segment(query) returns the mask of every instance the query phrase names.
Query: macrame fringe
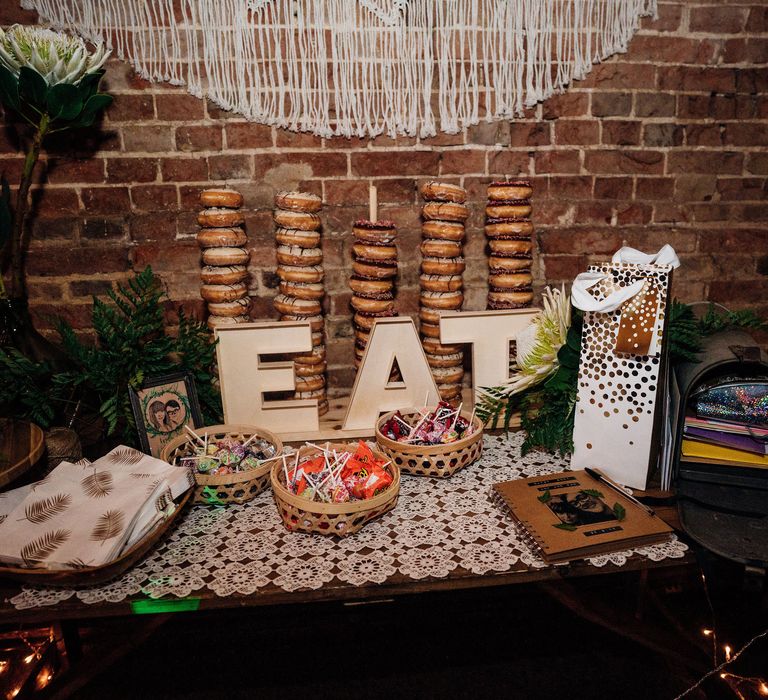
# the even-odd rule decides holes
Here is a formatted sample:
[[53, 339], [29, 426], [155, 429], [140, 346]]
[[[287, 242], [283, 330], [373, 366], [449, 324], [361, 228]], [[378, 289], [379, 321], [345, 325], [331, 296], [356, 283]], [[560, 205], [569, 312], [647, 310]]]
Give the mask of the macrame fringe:
[[190, 92], [254, 121], [323, 136], [372, 137], [383, 133], [427, 137], [441, 130], [450, 134], [480, 122], [513, 117], [587, 74], [593, 64], [626, 49], [643, 16], [656, 14], [656, 0], [180, 0], [22, 0], [22, 7], [35, 10], [55, 28], [75, 32], [93, 41], [104, 41], [122, 58], [130, 61], [144, 79], [186, 86]]

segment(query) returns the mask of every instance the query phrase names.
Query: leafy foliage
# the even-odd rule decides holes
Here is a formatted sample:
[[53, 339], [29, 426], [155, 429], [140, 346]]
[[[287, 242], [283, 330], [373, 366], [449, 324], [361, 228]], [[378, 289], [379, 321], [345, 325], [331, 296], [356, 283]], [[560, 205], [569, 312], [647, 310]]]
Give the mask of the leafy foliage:
[[713, 304], [709, 304], [707, 312], [701, 318], [699, 322], [699, 327], [702, 335], [711, 335], [718, 332], [737, 329], [752, 330], [760, 330], [768, 328], [768, 323], [760, 318], [753, 310], [749, 309], [730, 311], [718, 312]]
[[698, 322], [691, 306], [682, 303], [675, 299], [669, 307], [669, 322], [667, 334], [671, 365], [681, 362], [698, 362], [697, 356], [701, 349], [701, 335]]
[[626, 512], [625, 508], [618, 502], [614, 504], [612, 509], [614, 514], [618, 521], [623, 521], [626, 517]]
[[98, 339], [95, 346], [83, 344], [69, 323], [60, 320], [57, 326], [62, 348], [70, 363], [66, 370], [54, 374], [46, 363], [36, 364], [11, 347], [0, 350], [0, 405], [10, 406], [14, 415], [27, 416], [44, 427], [49, 426], [65, 404], [80, 401], [105, 419], [108, 435], [119, 433], [126, 444], [138, 445], [128, 388], [140, 388], [145, 378], [177, 371], [189, 371], [194, 377], [204, 419], [207, 424], [220, 422], [221, 410], [219, 394], [212, 384], [215, 347], [205, 326], [181, 315], [177, 336], [171, 336], [165, 330], [163, 305], [165, 294], [151, 268], [147, 268], [114, 291], [109, 291], [107, 300], [93, 299], [92, 323]]

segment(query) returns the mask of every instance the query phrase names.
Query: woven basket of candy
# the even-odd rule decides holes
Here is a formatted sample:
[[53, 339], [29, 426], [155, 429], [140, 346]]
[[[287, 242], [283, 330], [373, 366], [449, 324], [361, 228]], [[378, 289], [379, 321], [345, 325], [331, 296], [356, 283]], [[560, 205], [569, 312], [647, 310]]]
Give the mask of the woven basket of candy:
[[479, 459], [482, 453], [483, 422], [473, 415], [463, 415], [449, 404], [442, 402], [433, 409], [406, 409], [385, 414], [377, 422], [375, 434], [378, 446], [402, 472], [412, 475], [436, 477], [448, 477]]
[[276, 458], [282, 456], [283, 446], [278, 437], [266, 429], [243, 425], [216, 425], [191, 431], [171, 441], [162, 451], [161, 459], [175, 465], [188, 466], [193, 470], [196, 484], [193, 503], [211, 505], [241, 504], [250, 500], [269, 487], [270, 479], [270, 469]]
[[321, 446], [307, 444], [292, 455], [286, 455], [284, 460], [275, 460], [271, 470], [271, 482], [276, 505], [286, 528], [292, 531], [344, 537], [359, 531], [365, 524], [393, 509], [397, 504], [400, 488], [400, 471], [386, 456], [362, 442], [357, 444], [326, 443]]

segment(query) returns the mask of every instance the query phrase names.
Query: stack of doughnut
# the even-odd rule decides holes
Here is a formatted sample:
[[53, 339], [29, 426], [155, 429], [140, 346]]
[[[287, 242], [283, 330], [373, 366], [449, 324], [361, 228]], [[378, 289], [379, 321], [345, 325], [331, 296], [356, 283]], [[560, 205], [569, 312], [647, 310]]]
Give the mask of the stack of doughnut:
[[358, 220], [353, 225], [354, 242], [352, 247], [353, 273], [348, 282], [352, 291], [351, 305], [354, 311], [353, 323], [355, 335], [355, 348], [354, 367], [359, 368], [375, 319], [395, 315], [393, 286], [397, 271], [397, 249], [396, 242], [397, 234], [394, 223], [390, 221], [380, 221]]
[[423, 346], [442, 399], [456, 404], [461, 398], [463, 374], [463, 352], [460, 346], [444, 345], [439, 342], [440, 335], [439, 320], [442, 311], [461, 309], [464, 300], [462, 274], [465, 268], [463, 255], [464, 225], [470, 211], [465, 204], [467, 197], [466, 189], [450, 183], [429, 182], [421, 187], [421, 195], [426, 201], [422, 209], [422, 230], [423, 240], [420, 248], [422, 255], [420, 283], [420, 324]]
[[224, 188], [202, 190], [199, 200], [203, 208], [198, 215], [198, 222], [201, 228], [196, 239], [202, 250], [201, 296], [207, 303], [209, 313], [208, 326], [211, 330], [221, 326], [248, 322], [251, 303], [248, 293], [248, 270], [249, 252], [244, 248], [247, 238], [243, 228], [244, 217], [240, 209], [243, 203], [243, 196], [235, 190]]
[[488, 309], [516, 309], [530, 306], [533, 298], [532, 286], [531, 261], [533, 227], [529, 217], [532, 209], [530, 199], [532, 188], [528, 180], [495, 181], [488, 186], [488, 198], [485, 230], [490, 245]]
[[280, 321], [309, 320], [312, 332], [312, 351], [293, 356], [294, 362], [296, 390], [293, 397], [300, 399], [317, 399], [320, 415], [326, 413], [329, 407], [326, 389], [326, 352], [324, 342], [324, 318], [322, 314], [322, 301], [325, 291], [322, 281], [324, 276], [320, 238], [321, 221], [318, 214], [322, 205], [321, 198], [311, 193], [283, 191], [275, 196], [274, 219], [277, 225], [276, 233], [279, 286], [280, 293], [274, 299], [274, 307], [280, 314]]

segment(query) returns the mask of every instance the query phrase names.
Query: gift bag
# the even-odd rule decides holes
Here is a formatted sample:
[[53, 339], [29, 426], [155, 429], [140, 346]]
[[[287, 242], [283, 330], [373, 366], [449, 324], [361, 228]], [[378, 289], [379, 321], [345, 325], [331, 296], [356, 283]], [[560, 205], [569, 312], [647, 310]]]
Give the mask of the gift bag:
[[673, 249], [668, 245], [652, 256], [627, 247], [620, 249], [609, 263], [591, 266], [573, 282], [572, 304], [585, 312], [582, 338], [573, 439], [574, 447], [571, 463], [573, 469], [597, 468], [617, 482], [638, 489], [645, 489], [650, 466], [655, 463], [660, 441], [661, 392], [666, 380], [666, 351], [664, 339], [672, 270], [680, 265]]

